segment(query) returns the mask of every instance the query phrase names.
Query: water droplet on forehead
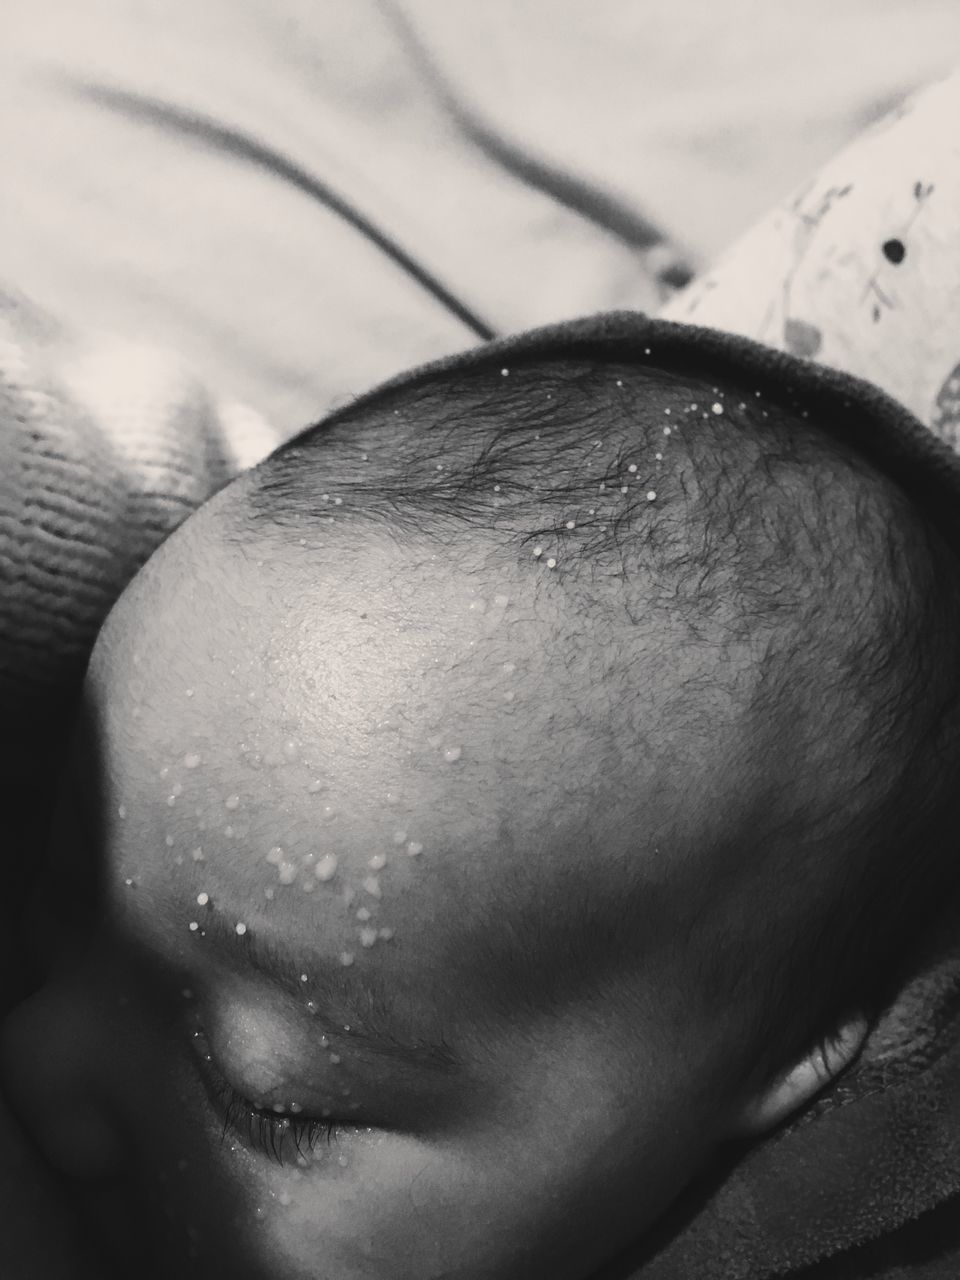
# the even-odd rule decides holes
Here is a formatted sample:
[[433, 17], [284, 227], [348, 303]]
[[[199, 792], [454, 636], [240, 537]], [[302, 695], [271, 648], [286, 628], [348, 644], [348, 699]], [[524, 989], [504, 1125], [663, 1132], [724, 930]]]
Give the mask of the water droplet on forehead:
[[204, 906], [208, 904], [210, 899], [208, 893], [202, 892], [197, 895], [197, 901], [198, 905]]
[[366, 922], [370, 920], [371, 916], [371, 912], [368, 908], [361, 906], [356, 913], [356, 918], [362, 922]]
[[404, 844], [407, 838], [407, 832], [403, 829], [397, 829], [393, 834], [392, 840], [395, 845], [400, 845]]
[[662, 461], [663, 459], [663, 454], [659, 452], [658, 452], [654, 454], [656, 461]]
[[247, 925], [242, 922], [238, 922], [235, 927], [235, 931], [238, 936], [244, 936], [247, 931]]
[[378, 877], [372, 875], [365, 878], [362, 883], [364, 890], [373, 897], [380, 899], [382, 892]]
[[230, 794], [224, 801], [225, 807], [229, 810], [234, 810], [239, 806], [240, 798], [238, 794]]
[[377, 940], [378, 932], [376, 928], [371, 926], [361, 927], [358, 933], [361, 944], [364, 948], [369, 948], [373, 946]]
[[331, 820], [337, 816], [338, 811], [335, 806], [328, 803], [321, 806], [320, 813], [324, 820]]
[[189, 752], [183, 758], [184, 766], [189, 769], [193, 769], [199, 766], [201, 762], [201, 757], [199, 753], [193, 752]]
[[282, 749], [283, 754], [286, 759], [291, 761], [297, 758], [299, 750], [297, 742], [291, 739], [284, 742]]
[[196, 932], [199, 928], [199, 923], [196, 921], [190, 921], [188, 927], [191, 932]]
[[191, 857], [196, 862], [204, 861], [204, 856], [202, 847], [198, 846], [191, 851]]
[[507, 703], [512, 703], [515, 699], [515, 691], [511, 690], [506, 690], [503, 695], [503, 700]]
[[297, 873], [297, 867], [295, 863], [288, 861], [281, 861], [278, 867], [277, 874], [279, 883], [286, 885], [290, 884], [295, 880]]
[[653, 501], [656, 499], [657, 495], [656, 491], [651, 490], [647, 492], [646, 497], [648, 501]]
[[399, 721], [394, 717], [387, 717], [374, 722], [373, 731], [381, 733], [398, 731], [400, 727]]
[[275, 896], [275, 891], [273, 887], [267, 887], [264, 891], [264, 895], [267, 900], [272, 901]]
[[337, 870], [338, 860], [336, 855], [332, 853], [328, 853], [318, 859], [314, 868], [314, 874], [316, 879], [324, 882], [329, 880], [333, 877]]
[[340, 953], [340, 962], [343, 967], [348, 967], [354, 963], [354, 953], [347, 951], [345, 951]]
[[314, 779], [308, 784], [307, 789], [309, 793], [314, 794], [318, 793], [324, 788], [324, 783], [318, 779]]
[[468, 606], [468, 611], [480, 614], [486, 613], [487, 608], [487, 604], [485, 600], [479, 597], [471, 600]]
[[169, 834], [164, 837], [166, 847], [172, 848], [175, 842], [173, 836]]
[[457, 761], [461, 758], [462, 750], [461, 746], [457, 745], [453, 745], [446, 748], [443, 753], [444, 760], [449, 763], [453, 763]]
[[423, 844], [419, 842], [410, 840], [407, 844], [406, 849], [407, 854], [412, 857], [417, 856], [423, 851]]
[[538, 545], [533, 548], [532, 554], [535, 558], [539, 558], [543, 553], [543, 547], [540, 545]]
[[718, 402], [716, 402], [711, 405], [712, 413], [719, 415], [724, 412], [724, 408], [722, 404]]
[[368, 861], [368, 866], [373, 870], [381, 870], [386, 864], [387, 859], [381, 852], [372, 856]]
[[125, 819], [126, 815], [126, 807], [122, 804], [117, 807], [117, 815], [121, 820]]
[[394, 936], [394, 930], [390, 927], [382, 927], [378, 930], [380, 939], [387, 941], [391, 940]]

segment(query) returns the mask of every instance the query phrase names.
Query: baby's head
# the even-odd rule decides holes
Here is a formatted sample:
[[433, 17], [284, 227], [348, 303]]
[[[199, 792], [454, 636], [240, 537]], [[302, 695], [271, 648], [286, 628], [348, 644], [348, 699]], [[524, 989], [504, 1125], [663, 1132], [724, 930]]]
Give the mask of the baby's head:
[[948, 779], [956, 733], [957, 561], [896, 485], [800, 415], [746, 389], [601, 356], [474, 360], [385, 389], [332, 416], [223, 491], [169, 539], [125, 593], [98, 640], [56, 838], [62, 883], [88, 840], [100, 869], [94, 926], [73, 902], [42, 942], [57, 959], [50, 982], [17, 1013], [6, 1038], [7, 1080], [45, 1151], [61, 1168], [112, 1190], [104, 1231], [115, 1231], [117, 1177], [144, 1215], [128, 1214], [162, 1273], [285, 1277], [584, 1276], [638, 1237], [716, 1153], [782, 1123], [854, 1057], [928, 903], [948, 883], [957, 805]]

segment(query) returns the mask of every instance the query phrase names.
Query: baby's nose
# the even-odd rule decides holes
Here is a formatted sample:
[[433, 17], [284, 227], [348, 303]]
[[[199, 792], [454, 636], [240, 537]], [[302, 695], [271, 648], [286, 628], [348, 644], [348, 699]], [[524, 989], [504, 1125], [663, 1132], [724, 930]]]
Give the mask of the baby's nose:
[[89, 1179], [113, 1178], [121, 1173], [125, 1162], [125, 1143], [109, 1104], [100, 1037], [104, 1033], [93, 1010], [76, 998], [76, 990], [47, 986], [13, 1010], [0, 1030], [0, 1085], [14, 1110], [51, 1165], [70, 1177]]

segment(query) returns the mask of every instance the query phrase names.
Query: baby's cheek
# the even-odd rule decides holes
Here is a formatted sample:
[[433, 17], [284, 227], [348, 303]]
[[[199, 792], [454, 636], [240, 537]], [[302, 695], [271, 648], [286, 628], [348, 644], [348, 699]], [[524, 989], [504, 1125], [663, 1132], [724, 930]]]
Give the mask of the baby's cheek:
[[475, 1267], [487, 1253], [496, 1214], [486, 1222], [487, 1246], [478, 1238], [468, 1242], [476, 1227], [476, 1211], [459, 1162], [434, 1153], [416, 1139], [371, 1130], [350, 1134], [315, 1152], [307, 1168], [288, 1167], [260, 1170], [256, 1190], [248, 1186], [247, 1221], [235, 1223], [276, 1278], [303, 1274], [336, 1276], [340, 1280], [381, 1277], [385, 1280], [418, 1280], [447, 1272], [479, 1277], [490, 1272]]

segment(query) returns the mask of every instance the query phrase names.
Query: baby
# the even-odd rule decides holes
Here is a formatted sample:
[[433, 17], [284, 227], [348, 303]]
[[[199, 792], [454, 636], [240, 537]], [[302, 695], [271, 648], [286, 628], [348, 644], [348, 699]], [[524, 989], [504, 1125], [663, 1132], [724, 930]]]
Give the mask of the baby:
[[638, 1239], [698, 1174], [784, 1122], [853, 1061], [932, 899], [949, 883], [954, 843], [960, 564], [944, 538], [894, 481], [786, 397], [643, 349], [580, 338], [478, 352], [388, 385], [328, 418], [221, 491], [166, 541], [124, 593], [98, 639], [56, 822], [50, 879], [33, 932], [50, 981], [9, 1019], [3, 1044], [6, 1088], [50, 1162], [76, 1180], [84, 1208], [125, 1275], [299, 1278], [585, 1278]]

